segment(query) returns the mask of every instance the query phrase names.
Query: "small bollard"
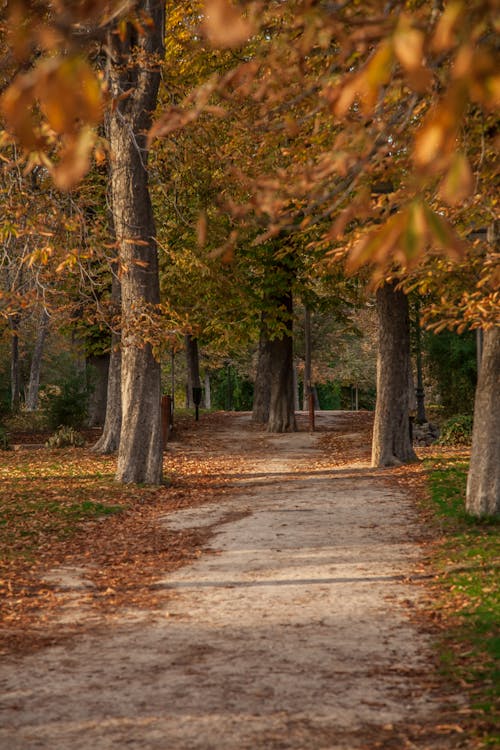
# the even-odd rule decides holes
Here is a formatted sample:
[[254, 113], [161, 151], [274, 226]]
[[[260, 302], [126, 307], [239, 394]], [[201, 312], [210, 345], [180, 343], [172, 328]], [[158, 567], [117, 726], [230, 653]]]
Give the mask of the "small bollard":
[[197, 422], [199, 419], [199, 407], [201, 402], [202, 392], [202, 387], [193, 387], [192, 390], [193, 398], [193, 402], [195, 405], [195, 418]]

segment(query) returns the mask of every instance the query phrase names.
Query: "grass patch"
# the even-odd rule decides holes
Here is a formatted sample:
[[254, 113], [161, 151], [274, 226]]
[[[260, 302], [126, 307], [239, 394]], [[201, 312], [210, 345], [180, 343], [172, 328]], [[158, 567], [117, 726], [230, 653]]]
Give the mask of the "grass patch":
[[442, 668], [447, 677], [468, 690], [481, 735], [481, 747], [494, 747], [500, 740], [499, 726], [496, 719], [500, 714], [500, 646], [499, 545], [499, 518], [477, 519], [465, 513], [465, 498], [468, 463], [457, 458], [426, 461], [433, 513], [441, 528], [442, 538], [437, 561], [442, 572], [439, 581], [438, 604], [444, 617], [446, 631], [439, 644]]
[[39, 451], [3, 454], [0, 463], [0, 563], [6, 563], [21, 559], [32, 561], [55, 542], [69, 538], [81, 530], [82, 524], [119, 513], [128, 507], [132, 490], [127, 490], [113, 482], [113, 468], [108, 457], [97, 457], [75, 450], [62, 451]]

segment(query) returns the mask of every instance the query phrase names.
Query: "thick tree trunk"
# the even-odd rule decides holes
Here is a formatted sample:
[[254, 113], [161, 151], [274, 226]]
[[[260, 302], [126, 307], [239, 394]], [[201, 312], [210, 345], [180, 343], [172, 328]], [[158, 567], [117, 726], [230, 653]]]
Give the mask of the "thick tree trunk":
[[107, 391], [110, 361], [110, 353], [90, 356], [87, 361], [88, 369], [87, 371], [90, 375], [90, 391], [88, 413], [88, 425], [91, 427], [102, 427], [105, 421], [107, 408]]
[[142, 314], [147, 319], [159, 302], [159, 286], [156, 232], [148, 184], [146, 135], [151, 123], [151, 116], [156, 104], [160, 74], [155, 56], [163, 57], [163, 38], [165, 6], [160, 0], [141, 0], [136, 7], [152, 19], [152, 25], [144, 25], [144, 35], [138, 35], [137, 29], [129, 24], [126, 35], [113, 33], [108, 37], [111, 53], [109, 74], [111, 91], [116, 104], [109, 117], [109, 131], [111, 150], [111, 188], [113, 220], [119, 251], [122, 303], [122, 369], [121, 374], [122, 422], [116, 479], [125, 483], [160, 484], [162, 477], [162, 442], [160, 413], [161, 381], [160, 365], [153, 355], [152, 346], [138, 320]]
[[376, 297], [379, 322], [379, 342], [377, 366], [377, 395], [372, 450], [372, 465], [378, 467], [398, 465], [416, 460], [416, 455], [411, 444], [409, 424], [409, 382], [410, 360], [410, 338], [408, 300], [404, 293], [395, 289], [395, 283], [385, 284], [378, 289]]
[[31, 361], [30, 372], [26, 402], [26, 409], [29, 411], [35, 411], [38, 407], [39, 388], [40, 382], [41, 367], [46, 338], [48, 332], [49, 316], [46, 310], [42, 310], [36, 339]]
[[9, 317], [9, 323], [11, 331], [11, 355], [10, 364], [11, 386], [11, 408], [13, 412], [17, 412], [20, 407], [20, 391], [21, 393], [20, 376], [19, 349], [19, 330], [20, 316], [16, 314]]
[[268, 422], [269, 417], [271, 390], [271, 364], [272, 350], [271, 343], [268, 337], [268, 333], [264, 315], [261, 316], [261, 328], [259, 341], [257, 365], [256, 377], [254, 387], [254, 391], [252, 417], [253, 421], [264, 424]]
[[484, 331], [483, 350], [476, 392], [471, 457], [467, 488], [466, 506], [467, 512], [475, 516], [500, 515], [500, 402], [499, 393], [500, 371], [500, 327]]
[[280, 306], [284, 311], [287, 324], [287, 331], [279, 338], [275, 338], [269, 342], [271, 351], [270, 362], [271, 377], [270, 388], [269, 416], [267, 426], [267, 430], [274, 433], [291, 432], [297, 429], [295, 418], [294, 403], [293, 374], [293, 336], [291, 328], [292, 324], [292, 294], [289, 292], [282, 297]]
[[297, 430], [294, 409], [293, 374], [293, 339], [289, 336], [285, 336], [281, 339], [276, 339], [271, 342], [272, 347], [271, 370], [271, 390], [269, 416], [267, 430], [274, 433], [292, 432]]
[[287, 432], [296, 430], [293, 373], [293, 346], [292, 317], [293, 313], [292, 292], [293, 271], [285, 261], [274, 260], [267, 270], [267, 277], [274, 288], [264, 301], [264, 307], [268, 309], [262, 313], [256, 378], [254, 392], [252, 420], [266, 424], [269, 432]]

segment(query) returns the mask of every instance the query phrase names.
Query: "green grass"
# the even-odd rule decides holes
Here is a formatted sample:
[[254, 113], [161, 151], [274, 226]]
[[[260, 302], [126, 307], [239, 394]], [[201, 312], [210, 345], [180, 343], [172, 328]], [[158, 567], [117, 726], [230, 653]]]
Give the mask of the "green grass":
[[433, 513], [444, 536], [436, 560], [442, 571], [440, 578], [441, 599], [439, 603], [448, 618], [449, 626], [439, 645], [443, 671], [448, 678], [469, 687], [472, 707], [482, 728], [482, 747], [493, 747], [500, 739], [495, 719], [500, 714], [500, 649], [499, 542], [500, 519], [475, 519], [465, 512], [465, 495], [468, 464], [460, 459], [451, 458], [426, 462]]
[[2, 454], [0, 464], [0, 564], [19, 558], [30, 561], [36, 558], [41, 550], [51, 546], [52, 542], [69, 538], [80, 530], [85, 522], [107, 517], [122, 512], [127, 506], [130, 492], [115, 484], [110, 463], [106, 457], [96, 457], [77, 451], [26, 451], [26, 453], [16, 453]]

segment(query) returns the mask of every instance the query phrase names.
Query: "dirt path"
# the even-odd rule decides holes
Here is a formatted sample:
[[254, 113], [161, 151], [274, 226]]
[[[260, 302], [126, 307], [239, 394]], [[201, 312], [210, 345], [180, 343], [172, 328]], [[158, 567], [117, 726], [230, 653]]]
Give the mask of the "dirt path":
[[[103, 750], [126, 747], [135, 750], [258, 750], [283, 748], [311, 750], [355, 750], [363, 748], [446, 748], [425, 729], [438, 723], [439, 701], [428, 691], [429, 643], [408, 617], [419, 596], [419, 587], [407, 580], [420, 558], [415, 512], [409, 499], [391, 487], [361, 459], [340, 467], [324, 468], [318, 446], [322, 433], [269, 436], [249, 429], [247, 416], [231, 417], [231, 425], [212, 439], [213, 451], [246, 451], [251, 469], [235, 479], [234, 489], [215, 504], [171, 513], [161, 521], [174, 529], [217, 525], [209, 549], [195, 563], [159, 580], [157, 586], [165, 605], [159, 613], [128, 611], [107, 631], [90, 632], [70, 642], [3, 663], [1, 670], [0, 747], [11, 750]], [[321, 429], [337, 425], [343, 416], [335, 413], [322, 413]]]

